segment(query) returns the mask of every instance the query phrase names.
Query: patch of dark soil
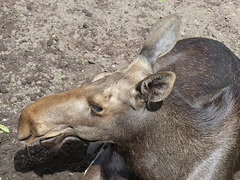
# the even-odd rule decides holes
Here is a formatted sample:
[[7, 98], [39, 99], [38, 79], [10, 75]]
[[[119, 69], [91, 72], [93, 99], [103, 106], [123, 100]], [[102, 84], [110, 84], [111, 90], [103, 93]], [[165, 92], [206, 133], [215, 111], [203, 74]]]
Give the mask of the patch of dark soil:
[[85, 143], [80, 141], [68, 141], [59, 149], [53, 150], [49, 150], [39, 145], [32, 146], [28, 146], [24, 149], [17, 152], [14, 158], [14, 162], [15, 170], [21, 172], [26, 173], [24, 172], [34, 171], [38, 176], [42, 176], [48, 174], [53, 174], [57, 172], [67, 171], [74, 172], [83, 172], [87, 168], [91, 161], [95, 157], [92, 155], [87, 155], [86, 151], [88, 146], [89, 145]]

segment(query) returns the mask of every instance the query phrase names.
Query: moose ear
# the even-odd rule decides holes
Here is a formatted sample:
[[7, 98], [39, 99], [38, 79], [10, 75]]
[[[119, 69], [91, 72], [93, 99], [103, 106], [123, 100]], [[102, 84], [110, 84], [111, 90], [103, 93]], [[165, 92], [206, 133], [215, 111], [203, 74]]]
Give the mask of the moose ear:
[[150, 31], [148, 36], [142, 49], [139, 55], [141, 57], [145, 59], [151, 63], [152, 65], [156, 61], [158, 57], [165, 55], [167, 53], [173, 48], [177, 41], [179, 36], [180, 26], [180, 19], [178, 15], [174, 14], [166, 17], [162, 19], [158, 22], [155, 25]]
[[138, 83], [136, 89], [138, 92], [140, 96], [147, 104], [159, 102], [166, 98], [171, 92], [175, 81], [176, 77], [175, 73], [168, 71], [164, 71], [166, 72], [162, 72], [151, 75], [144, 79]]

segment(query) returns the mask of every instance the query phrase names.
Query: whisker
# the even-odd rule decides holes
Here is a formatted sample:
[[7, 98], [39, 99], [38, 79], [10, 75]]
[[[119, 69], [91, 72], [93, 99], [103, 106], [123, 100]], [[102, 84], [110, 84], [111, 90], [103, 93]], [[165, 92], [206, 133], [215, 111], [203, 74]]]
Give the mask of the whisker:
[[31, 156], [28, 145], [26, 145], [27, 150], [29, 158], [31, 159]]

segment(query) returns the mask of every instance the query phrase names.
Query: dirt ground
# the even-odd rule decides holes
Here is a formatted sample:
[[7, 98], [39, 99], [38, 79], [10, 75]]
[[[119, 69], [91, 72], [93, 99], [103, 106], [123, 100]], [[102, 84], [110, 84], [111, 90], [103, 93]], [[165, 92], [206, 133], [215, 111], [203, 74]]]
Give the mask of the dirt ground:
[[9, 134], [0, 131], [0, 180], [14, 180], [39, 179], [52, 180], [81, 179], [84, 170], [92, 157], [86, 155], [87, 144], [74, 141], [67, 143], [59, 150], [48, 151], [37, 145], [28, 148], [22, 143], [18, 142], [17, 133], [18, 118], [23, 108], [34, 101], [43, 96], [68, 90], [90, 81], [96, 74], [106, 71], [113, 71], [130, 63], [139, 52], [149, 29], [158, 19], [170, 14], [177, 13], [182, 17], [181, 38], [194, 37], [205, 37], [224, 42], [238, 57], [240, 53], [240, 0], [204, 0], [200, 1], [184, 0], [141, 0], [135, 1], [123, 0], [119, 1], [111, 0], [43, 0], [39, 1], [29, 0], [0, 0], [0, 123], [11, 129]]

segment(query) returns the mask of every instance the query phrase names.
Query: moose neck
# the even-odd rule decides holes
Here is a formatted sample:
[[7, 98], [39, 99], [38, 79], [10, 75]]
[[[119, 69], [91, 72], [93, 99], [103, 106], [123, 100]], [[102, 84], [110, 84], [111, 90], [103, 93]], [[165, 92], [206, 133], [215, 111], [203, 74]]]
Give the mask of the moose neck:
[[[135, 172], [146, 179], [160, 179], [164, 177], [157, 177], [160, 171], [167, 174], [175, 168], [175, 170], [181, 168], [176, 168], [178, 165], [183, 163], [183, 160], [189, 163], [194, 160], [190, 158], [187, 160], [181, 158], [187, 157], [191, 150], [191, 142], [184, 142], [188, 139], [193, 140], [198, 137], [198, 133], [188, 118], [192, 118], [189, 116], [191, 108], [188, 106], [181, 106], [175, 103], [176, 99], [172, 94], [172, 99], [171, 96], [168, 100], [164, 101], [162, 106], [159, 110], [154, 112], [146, 111], [144, 112], [144, 116], [147, 118], [143, 121], [147, 121], [139, 132], [134, 135], [131, 139], [117, 144], [118, 152], [124, 156], [127, 163]], [[196, 137], [192, 137], [195, 133]], [[179, 175], [179, 171], [175, 173]], [[187, 152], [183, 152], [184, 149]], [[181, 109], [178, 107], [182, 107]]]
[[[210, 163], [211, 159], [215, 159], [214, 167], [218, 165], [219, 161], [223, 162], [222, 158], [229, 153], [222, 149], [226, 148], [219, 145], [218, 140], [220, 141], [221, 137], [213, 139], [211, 138], [217, 134], [210, 135], [206, 132], [202, 131], [194, 121], [198, 113], [195, 108], [185, 102], [183, 98], [177, 94], [177, 90], [173, 90], [172, 95], [164, 101], [162, 106], [158, 111], [152, 112], [147, 112], [145, 115], [147, 123], [144, 123], [144, 128], [139, 131], [133, 138], [122, 143], [117, 144], [118, 152], [124, 156], [127, 163], [140, 177], [146, 179], [163, 179], [167, 177], [171, 179], [177, 179], [180, 177], [187, 178], [186, 174], [191, 174], [191, 172], [195, 166], [202, 166], [203, 162]], [[201, 157], [197, 155], [201, 153]], [[210, 164], [206, 165], [210, 167]]]

